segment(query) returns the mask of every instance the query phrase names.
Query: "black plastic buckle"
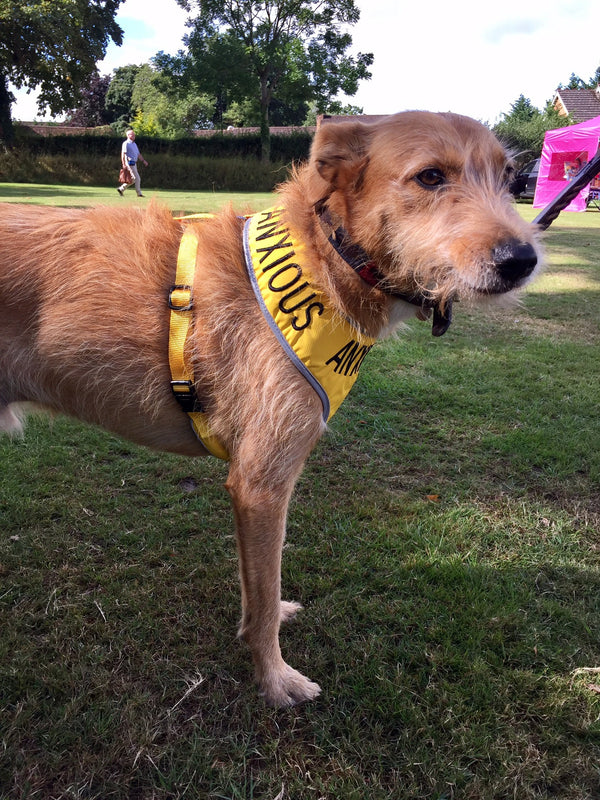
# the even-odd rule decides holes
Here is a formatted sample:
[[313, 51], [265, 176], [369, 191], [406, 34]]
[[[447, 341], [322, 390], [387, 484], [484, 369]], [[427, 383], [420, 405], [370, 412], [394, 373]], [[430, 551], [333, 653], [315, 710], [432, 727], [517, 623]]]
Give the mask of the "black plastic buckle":
[[[186, 413], [201, 412], [203, 409], [197, 398], [193, 382], [189, 380], [171, 380], [171, 387], [174, 395], [181, 406]], [[185, 387], [185, 390], [181, 391], [181, 387]]]
[[[168, 298], [168, 306], [171, 310], [180, 311], [185, 311], [193, 309], [193, 301], [192, 286], [181, 284], [171, 286]], [[173, 297], [173, 293], [176, 291], [185, 291], [189, 292], [189, 302], [185, 305], [181, 305], [174, 302]]]

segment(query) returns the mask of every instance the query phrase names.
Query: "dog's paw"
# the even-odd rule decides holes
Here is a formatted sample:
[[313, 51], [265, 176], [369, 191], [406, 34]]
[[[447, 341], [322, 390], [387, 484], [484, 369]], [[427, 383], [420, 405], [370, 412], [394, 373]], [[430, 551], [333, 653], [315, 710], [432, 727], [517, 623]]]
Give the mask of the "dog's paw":
[[320, 694], [321, 690], [318, 684], [312, 682], [296, 670], [284, 663], [282, 670], [260, 682], [260, 692], [268, 705], [276, 707], [288, 707], [312, 700]]
[[23, 434], [23, 422], [17, 412], [15, 414], [14, 407], [8, 406], [0, 406], [0, 431], [4, 432], [10, 435]]
[[300, 603], [288, 601], [281, 601], [280, 610], [280, 619], [281, 623], [288, 622], [292, 620], [296, 617], [297, 613], [303, 609], [303, 607]]

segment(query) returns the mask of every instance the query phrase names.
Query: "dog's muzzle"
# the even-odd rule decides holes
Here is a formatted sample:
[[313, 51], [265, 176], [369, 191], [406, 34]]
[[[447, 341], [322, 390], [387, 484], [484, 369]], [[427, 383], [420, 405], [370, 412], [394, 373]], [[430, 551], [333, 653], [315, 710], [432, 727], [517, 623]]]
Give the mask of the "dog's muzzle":
[[495, 274], [494, 278], [488, 290], [491, 293], [500, 293], [508, 291], [519, 286], [533, 273], [538, 261], [538, 257], [535, 249], [531, 244], [514, 239], [501, 244], [492, 251], [492, 264]]

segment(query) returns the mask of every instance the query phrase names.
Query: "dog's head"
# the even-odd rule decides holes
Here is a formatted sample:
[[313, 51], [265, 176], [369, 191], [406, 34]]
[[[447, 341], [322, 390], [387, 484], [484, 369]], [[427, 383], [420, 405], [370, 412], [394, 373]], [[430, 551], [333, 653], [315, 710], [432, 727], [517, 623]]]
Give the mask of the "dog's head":
[[319, 207], [325, 207], [342, 222], [352, 241], [361, 247], [376, 264], [388, 290], [409, 294], [417, 292], [441, 305], [458, 296], [465, 298], [500, 295], [519, 288], [531, 278], [541, 258], [534, 227], [524, 222], [512, 205], [508, 189], [512, 166], [505, 150], [485, 126], [469, 118], [449, 113], [403, 112], [371, 124], [350, 121], [322, 125], [315, 138], [306, 174], [310, 200]]

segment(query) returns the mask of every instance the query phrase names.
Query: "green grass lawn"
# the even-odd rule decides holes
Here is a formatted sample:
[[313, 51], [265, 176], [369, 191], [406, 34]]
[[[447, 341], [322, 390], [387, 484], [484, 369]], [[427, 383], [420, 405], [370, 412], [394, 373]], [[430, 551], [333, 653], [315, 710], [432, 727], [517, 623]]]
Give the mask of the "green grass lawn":
[[[600, 212], [561, 215], [545, 235], [549, 266], [513, 310], [469, 311], [457, 304], [453, 326], [442, 339], [432, 339], [428, 325], [415, 321], [403, 335], [376, 347], [364, 364], [358, 383], [309, 461], [292, 504], [283, 571], [284, 596], [306, 605], [298, 621], [282, 630], [282, 647], [289, 662], [322, 685], [318, 701], [286, 712], [266, 708], [255, 693], [248, 651], [234, 639], [239, 610], [237, 566], [224, 463], [157, 455], [65, 418], [32, 418], [24, 440], [0, 440], [0, 798], [159, 800], [176, 799], [473, 800], [591, 800], [600, 797], [600, 319]], [[0, 198], [24, 202], [105, 202], [103, 192], [42, 187], [0, 185]], [[174, 210], [207, 210], [210, 197], [226, 203], [230, 196], [157, 193]], [[235, 206], [265, 207], [270, 199], [265, 195], [233, 198]], [[531, 206], [518, 206], [525, 218], [534, 219]]]
[[250, 201], [253, 210], [260, 210], [269, 206], [272, 202], [273, 194], [264, 193], [248, 194], [225, 192], [200, 192], [169, 190], [146, 190], [142, 184], [143, 198], [138, 198], [134, 189], [128, 188], [122, 198], [118, 193], [116, 187], [112, 188], [89, 186], [53, 186], [38, 184], [0, 183], [0, 202], [49, 205], [65, 207], [82, 207], [97, 204], [125, 207], [146, 205], [152, 200], [162, 203], [177, 213], [213, 212], [223, 207], [228, 201], [243, 212]]

